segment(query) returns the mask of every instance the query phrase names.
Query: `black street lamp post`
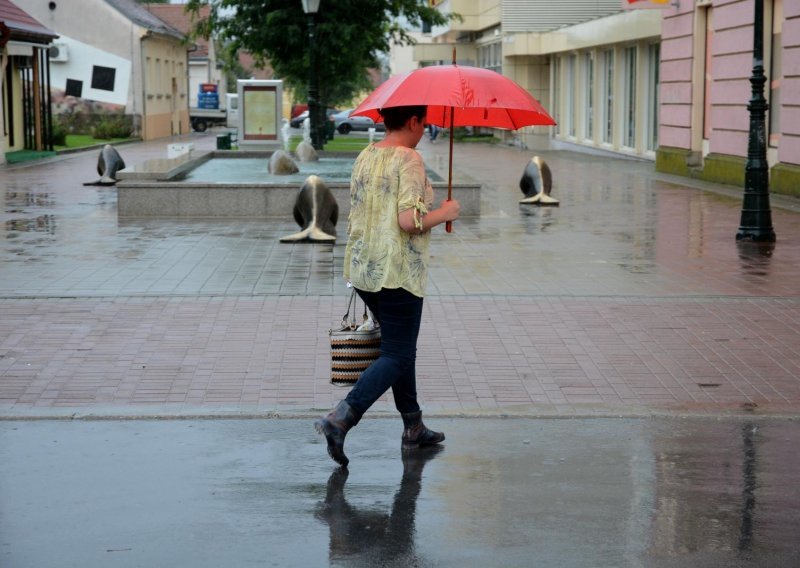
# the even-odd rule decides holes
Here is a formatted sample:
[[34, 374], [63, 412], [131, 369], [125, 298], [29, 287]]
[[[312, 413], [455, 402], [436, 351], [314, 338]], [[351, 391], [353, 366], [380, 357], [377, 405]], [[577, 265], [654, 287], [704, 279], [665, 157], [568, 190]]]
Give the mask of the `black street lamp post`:
[[324, 141], [320, 136], [320, 121], [319, 100], [318, 77], [316, 40], [315, 39], [315, 16], [319, 9], [320, 0], [302, 0], [303, 11], [308, 15], [308, 30], [310, 70], [308, 92], [308, 113], [310, 124], [310, 133], [312, 146], [317, 150], [322, 150]]
[[764, 71], [763, 44], [763, 0], [754, 0], [755, 8], [753, 62], [753, 69], [751, 79], [752, 95], [747, 108], [750, 112], [750, 124], [748, 144], [748, 153], [745, 171], [745, 186], [740, 226], [736, 236], [737, 241], [761, 243], [775, 243], [776, 236], [772, 226], [769, 199], [769, 174], [766, 153], [766, 129], [765, 120], [766, 112], [769, 107], [764, 96], [764, 86], [766, 82]]

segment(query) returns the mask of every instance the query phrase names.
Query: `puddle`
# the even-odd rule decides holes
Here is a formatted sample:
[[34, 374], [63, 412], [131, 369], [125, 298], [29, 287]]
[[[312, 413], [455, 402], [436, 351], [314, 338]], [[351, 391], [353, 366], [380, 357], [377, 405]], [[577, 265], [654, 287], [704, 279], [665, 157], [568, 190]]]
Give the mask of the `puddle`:
[[13, 232], [44, 232], [54, 234], [56, 227], [56, 220], [54, 215], [43, 215], [33, 218], [13, 219], [5, 221], [4, 226], [6, 231]]
[[[34, 206], [39, 207], [48, 207], [54, 205], [54, 201], [51, 197], [49, 193], [25, 192], [5, 192], [5, 206], [8, 208], [22, 208]], [[6, 213], [16, 212], [6, 209]]]

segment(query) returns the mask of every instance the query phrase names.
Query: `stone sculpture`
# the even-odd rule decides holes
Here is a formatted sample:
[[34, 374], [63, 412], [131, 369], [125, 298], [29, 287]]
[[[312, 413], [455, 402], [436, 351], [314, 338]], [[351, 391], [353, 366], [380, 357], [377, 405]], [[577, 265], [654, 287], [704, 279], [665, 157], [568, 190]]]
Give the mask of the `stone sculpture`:
[[298, 145], [295, 150], [295, 154], [301, 162], [310, 162], [319, 160], [319, 156], [317, 150], [309, 143], [305, 141], [301, 141]]
[[330, 190], [320, 177], [311, 174], [305, 181], [299, 193], [293, 209], [294, 218], [302, 230], [291, 235], [281, 238], [279, 242], [332, 242], [336, 240], [335, 226], [338, 219], [338, 203]]
[[520, 188], [525, 196], [519, 203], [534, 204], [545, 206], [558, 206], [560, 201], [550, 196], [552, 188], [552, 175], [548, 165], [538, 156], [534, 156], [528, 164], [527, 164], [520, 182]]
[[276, 150], [271, 154], [269, 161], [269, 173], [275, 175], [290, 175], [299, 172], [299, 169], [296, 163], [288, 153], [282, 150]]
[[115, 185], [117, 181], [116, 176], [117, 172], [125, 168], [125, 163], [115, 148], [111, 144], [106, 144], [102, 149], [99, 156], [97, 166], [98, 173], [101, 177], [97, 180], [90, 182], [84, 182], [84, 186], [96, 185], [103, 186]]

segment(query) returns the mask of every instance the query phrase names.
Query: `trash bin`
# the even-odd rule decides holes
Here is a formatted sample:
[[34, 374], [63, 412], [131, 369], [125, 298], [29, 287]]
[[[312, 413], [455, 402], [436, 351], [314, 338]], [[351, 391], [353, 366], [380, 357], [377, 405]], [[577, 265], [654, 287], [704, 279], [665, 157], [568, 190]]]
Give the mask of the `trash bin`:
[[216, 146], [217, 150], [231, 150], [231, 135], [232, 134], [228, 133], [217, 135], [216, 142]]
[[328, 118], [325, 122], [325, 128], [324, 126], [325, 135], [325, 139], [328, 141], [333, 140], [335, 135], [335, 123], [332, 117], [328, 117]]

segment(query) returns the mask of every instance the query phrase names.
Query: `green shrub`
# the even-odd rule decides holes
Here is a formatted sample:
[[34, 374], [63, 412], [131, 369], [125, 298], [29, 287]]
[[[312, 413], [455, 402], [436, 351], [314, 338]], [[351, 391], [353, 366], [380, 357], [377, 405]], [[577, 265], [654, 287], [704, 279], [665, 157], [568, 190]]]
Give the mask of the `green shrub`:
[[99, 139], [124, 138], [129, 138], [133, 129], [131, 117], [124, 115], [103, 115], [94, 128], [94, 136]]
[[68, 133], [67, 128], [63, 124], [56, 120], [53, 125], [51, 134], [50, 138], [50, 142], [54, 145], [62, 146], [66, 145], [66, 137]]
[[87, 133], [91, 130], [91, 126], [93, 121], [93, 115], [79, 110], [71, 110], [58, 115], [58, 122], [66, 129], [69, 134], [78, 133]]

